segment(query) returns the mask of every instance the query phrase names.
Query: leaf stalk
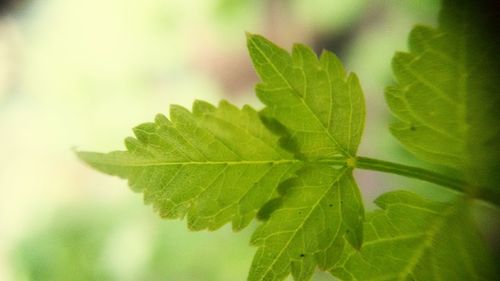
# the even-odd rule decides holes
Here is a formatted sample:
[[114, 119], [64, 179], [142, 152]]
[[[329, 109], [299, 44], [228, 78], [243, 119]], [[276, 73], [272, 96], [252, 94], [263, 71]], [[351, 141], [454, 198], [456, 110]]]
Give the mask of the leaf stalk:
[[484, 201], [495, 208], [499, 208], [498, 200], [498, 196], [492, 196], [492, 194], [485, 193], [473, 194], [468, 194], [467, 191], [468, 182], [438, 173], [421, 168], [401, 164], [367, 157], [358, 156], [356, 158], [355, 167], [360, 169], [376, 171], [387, 173], [395, 174], [407, 177], [421, 180], [436, 184], [453, 190], [474, 198]]

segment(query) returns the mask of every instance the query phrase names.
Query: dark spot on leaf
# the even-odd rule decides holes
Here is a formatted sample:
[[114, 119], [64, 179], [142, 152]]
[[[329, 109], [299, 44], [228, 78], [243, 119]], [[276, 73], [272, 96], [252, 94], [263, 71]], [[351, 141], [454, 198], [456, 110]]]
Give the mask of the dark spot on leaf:
[[282, 195], [286, 194], [286, 193], [292, 186], [296, 185], [296, 181], [297, 181], [296, 177], [292, 177], [294, 178], [290, 178], [280, 183], [277, 188], [278, 192]]
[[276, 209], [280, 207], [282, 203], [282, 199], [280, 198], [274, 198], [276, 199], [272, 199], [263, 205], [257, 214], [257, 218], [261, 220], [267, 220]]
[[329, 207], [333, 207], [333, 204], [329, 204]]
[[304, 156], [299, 152], [299, 147], [297, 142], [295, 138], [293, 138], [290, 136], [281, 136], [279, 139], [279, 143], [281, 147], [288, 151], [293, 152], [298, 159], [304, 159]]
[[282, 124], [274, 118], [272, 117], [270, 113], [265, 110], [262, 110], [259, 115], [260, 119], [264, 125], [264, 126], [277, 135], [284, 136], [290, 135], [289, 134], [287, 128]]
[[410, 130], [412, 131], [416, 131], [416, 127], [413, 125], [411, 125]]
[[305, 257], [305, 254], [300, 254], [300, 257]]

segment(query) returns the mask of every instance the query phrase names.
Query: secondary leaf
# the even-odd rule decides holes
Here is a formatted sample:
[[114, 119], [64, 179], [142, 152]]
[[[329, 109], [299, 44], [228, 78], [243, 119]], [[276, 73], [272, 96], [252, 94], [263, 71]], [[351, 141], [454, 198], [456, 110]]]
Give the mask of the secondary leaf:
[[[386, 94], [387, 102], [399, 121], [391, 126], [391, 131], [406, 147], [418, 157], [425, 160], [457, 169], [466, 176], [466, 180], [471, 184], [468, 188], [471, 193], [482, 192], [486, 189], [490, 189], [500, 201], [500, 174], [497, 169], [500, 165], [500, 97], [498, 90], [499, 65], [498, 46], [498, 34], [488, 34], [495, 18], [484, 12], [497, 10], [493, 1], [445, 0], [437, 29], [420, 26], [415, 27], [410, 34], [409, 43], [410, 53], [396, 53], [393, 62], [393, 68], [398, 84], [387, 89]], [[482, 187], [483, 191], [477, 191], [478, 187]]]
[[413, 280], [417, 281], [438, 280], [495, 280], [495, 271], [488, 252], [480, 236], [477, 232], [471, 217], [469, 204], [462, 198], [450, 203], [440, 203], [429, 201], [407, 191], [397, 191], [384, 194], [376, 200], [376, 204], [383, 209], [368, 215], [365, 225], [365, 240], [361, 251], [354, 251], [346, 247], [346, 253], [336, 264], [330, 272], [343, 280], [361, 280], [365, 281], [376, 280]]
[[[280, 208], [275, 211], [267, 222], [258, 228], [252, 237], [252, 244], [259, 246], [251, 268], [249, 280], [282, 280], [291, 272], [295, 280], [309, 280], [318, 264], [324, 268], [330, 265], [333, 260], [330, 255], [331, 248], [342, 240], [346, 232], [351, 232], [357, 234], [349, 237], [356, 240], [361, 230], [361, 223], [364, 216], [360, 195], [356, 184], [352, 176], [352, 170], [346, 167], [337, 169], [327, 165], [307, 166], [297, 173], [297, 177], [286, 181], [282, 187], [286, 189], [283, 196]], [[355, 245], [360, 245], [361, 241], [356, 241]], [[342, 252], [337, 252], [332, 255], [338, 255]]]
[[172, 106], [170, 110], [170, 120], [161, 114], [157, 116], [154, 123], [142, 124], [134, 129], [136, 138], [126, 138], [127, 151], [117, 151], [106, 154], [87, 152], [78, 152], [79, 157], [102, 172], [128, 179], [130, 185], [133, 189], [144, 193], [145, 202], [152, 204], [162, 217], [171, 218], [180, 218], [186, 215], [190, 229], [215, 229], [232, 220], [234, 229], [240, 229], [246, 226], [254, 217], [263, 204], [277, 195], [276, 188], [280, 182], [290, 177], [301, 164], [277, 145], [277, 137], [268, 132], [259, 120], [257, 112], [247, 106], [240, 110], [226, 102], [221, 102], [218, 109], [204, 102], [199, 101], [194, 104], [192, 113], [180, 106]]
[[259, 99], [267, 106], [264, 112], [284, 125], [293, 137], [293, 141], [297, 147], [296, 153], [302, 158], [311, 160], [326, 159], [336, 157], [354, 157], [361, 138], [364, 123], [365, 113], [364, 102], [361, 88], [356, 75], [352, 73], [348, 75], [339, 61], [331, 52], [324, 51], [319, 60], [312, 50], [303, 45], [298, 44], [294, 46], [291, 55], [287, 52], [261, 36], [248, 34], [247, 45], [255, 68], [263, 82], [255, 87]]

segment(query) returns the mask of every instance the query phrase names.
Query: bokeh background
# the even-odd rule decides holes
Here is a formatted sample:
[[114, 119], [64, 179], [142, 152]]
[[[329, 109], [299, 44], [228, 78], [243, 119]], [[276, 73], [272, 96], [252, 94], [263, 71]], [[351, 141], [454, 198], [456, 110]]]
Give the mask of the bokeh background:
[[[79, 162], [72, 152], [73, 148], [100, 151], [123, 149], [123, 139], [130, 134], [133, 126], [153, 119], [157, 112], [168, 113], [169, 103], [189, 107], [195, 98], [215, 102], [224, 98], [238, 105], [249, 104], [261, 108], [253, 93], [253, 87], [257, 80], [246, 52], [244, 31], [263, 34], [288, 49], [294, 41], [309, 44], [317, 51], [328, 49], [338, 54], [348, 69], [358, 74], [366, 95], [368, 119], [360, 151], [363, 155], [420, 164], [403, 150], [390, 135], [386, 125], [392, 120], [383, 98], [383, 88], [391, 83], [390, 59], [396, 50], [405, 50], [407, 34], [415, 23], [435, 24], [439, 6], [437, 0], [117, 0], [28, 0], [24, 1], [1, 1], [0, 32], [0, 281], [35, 280], [214, 281], [245, 280], [255, 249], [248, 246], [249, 237], [257, 222], [243, 232], [235, 234], [227, 226], [216, 232], [189, 232], [182, 221], [163, 221], [147, 206], [143, 205], [141, 196], [128, 190], [125, 181], [97, 173]], [[447, 191], [417, 182], [368, 172], [358, 172], [357, 176], [369, 209], [374, 196], [394, 187], [408, 187], [428, 196], [443, 198], [450, 196]], [[334, 280], [328, 274], [317, 273], [315, 280]]]

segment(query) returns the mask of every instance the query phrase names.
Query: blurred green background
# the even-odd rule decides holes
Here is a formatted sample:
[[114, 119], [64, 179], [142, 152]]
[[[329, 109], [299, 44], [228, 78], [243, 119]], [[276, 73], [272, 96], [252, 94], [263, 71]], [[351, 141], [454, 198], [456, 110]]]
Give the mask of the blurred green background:
[[[391, 81], [390, 60], [395, 50], [405, 50], [407, 34], [415, 23], [435, 24], [439, 5], [437, 0], [143, 0], [32, 0], [28, 1], [3, 1], [0, 22], [0, 280], [111, 280], [222, 281], [245, 280], [255, 249], [248, 246], [249, 236], [256, 223], [241, 233], [233, 234], [228, 226], [216, 232], [189, 232], [182, 221], [162, 221], [150, 208], [143, 205], [141, 196], [128, 190], [124, 181], [97, 173], [79, 162], [71, 148], [100, 151], [123, 149], [122, 140], [129, 135], [133, 126], [152, 119], [157, 112], [167, 113], [169, 104], [179, 104], [189, 107], [195, 98], [215, 102], [226, 99], [238, 105], [248, 103], [260, 108], [260, 104], [253, 95], [253, 86], [257, 80], [246, 53], [244, 31], [262, 34], [288, 49], [294, 41], [312, 45], [315, 50], [328, 49], [338, 54], [348, 68], [359, 75], [366, 97], [368, 117], [360, 154], [408, 163], [418, 163], [406, 154], [390, 135], [386, 125], [392, 120], [383, 98], [383, 90]], [[367, 172], [357, 172], [358, 177], [368, 207], [377, 194], [394, 187], [410, 187], [429, 196], [444, 198], [451, 195], [437, 188], [429, 190], [423, 183]], [[334, 280], [326, 274], [318, 273], [314, 280]]]

